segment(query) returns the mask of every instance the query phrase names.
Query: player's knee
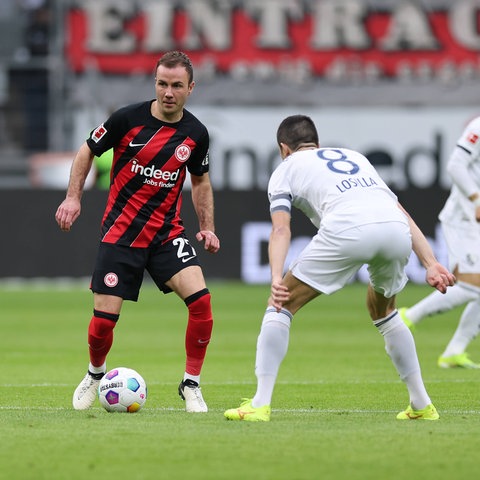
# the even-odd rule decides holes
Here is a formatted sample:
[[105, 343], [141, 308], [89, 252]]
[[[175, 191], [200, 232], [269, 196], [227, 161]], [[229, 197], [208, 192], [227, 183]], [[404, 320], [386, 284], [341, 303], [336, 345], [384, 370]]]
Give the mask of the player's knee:
[[212, 318], [211, 307], [211, 295], [208, 289], [205, 288], [189, 296], [184, 301], [189, 311], [189, 313], [192, 317], [206, 320]]
[[114, 329], [119, 318], [119, 314], [113, 314], [97, 310], [94, 310], [94, 314], [91, 320], [89, 328], [89, 333], [97, 337], [103, 337]]

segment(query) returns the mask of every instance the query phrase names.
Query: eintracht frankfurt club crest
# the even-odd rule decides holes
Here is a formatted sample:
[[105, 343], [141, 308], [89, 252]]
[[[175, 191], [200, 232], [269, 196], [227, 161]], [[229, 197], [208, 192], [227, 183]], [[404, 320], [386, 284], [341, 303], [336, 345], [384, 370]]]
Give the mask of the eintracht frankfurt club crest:
[[191, 154], [191, 150], [189, 146], [185, 144], [180, 144], [175, 150], [175, 157], [176, 157], [178, 161], [183, 162], [187, 161]]
[[115, 273], [111, 272], [107, 274], [106, 274], [104, 278], [104, 282], [106, 286], [111, 287], [115, 287], [118, 283], [118, 277]]

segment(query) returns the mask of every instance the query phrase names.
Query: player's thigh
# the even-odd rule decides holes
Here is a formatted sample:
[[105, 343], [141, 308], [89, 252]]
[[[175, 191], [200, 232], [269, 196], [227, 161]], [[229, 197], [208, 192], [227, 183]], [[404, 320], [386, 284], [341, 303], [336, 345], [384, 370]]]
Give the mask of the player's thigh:
[[287, 287], [290, 293], [290, 299], [282, 305], [293, 314], [294, 314], [306, 304], [321, 294], [320, 292], [293, 276], [293, 275], [289, 270], [283, 280], [284, 285]]
[[125, 300], [137, 301], [140, 288], [142, 284], [145, 265], [146, 263], [146, 253], [145, 249], [134, 248], [113, 244], [101, 243], [98, 252], [94, 272], [92, 276], [91, 289], [94, 293], [107, 296], [119, 297]]
[[184, 299], [207, 287], [206, 284], [201, 267], [198, 265], [192, 265], [179, 271], [174, 275], [165, 283], [167, 287], [174, 291], [180, 298]]
[[480, 287], [480, 274], [476, 273], [477, 274], [463, 273], [459, 272], [457, 267], [453, 272], [457, 280], [458, 281], [462, 282], [479, 287]]
[[[165, 293], [175, 291], [180, 297], [185, 298], [203, 288], [205, 284], [202, 271], [195, 250], [186, 237], [182, 235], [164, 244], [152, 248], [146, 268], [159, 289]], [[195, 291], [196, 285], [200, 286]]]
[[[373, 245], [373, 251], [375, 252], [371, 258], [366, 261], [370, 279], [370, 283], [374, 290], [387, 298], [392, 297], [402, 291], [408, 281], [405, 269], [411, 253], [411, 239], [408, 227], [404, 227], [401, 223], [391, 225], [388, 232], [377, 246]], [[385, 229], [379, 229], [378, 234], [378, 239], [382, 233]]]

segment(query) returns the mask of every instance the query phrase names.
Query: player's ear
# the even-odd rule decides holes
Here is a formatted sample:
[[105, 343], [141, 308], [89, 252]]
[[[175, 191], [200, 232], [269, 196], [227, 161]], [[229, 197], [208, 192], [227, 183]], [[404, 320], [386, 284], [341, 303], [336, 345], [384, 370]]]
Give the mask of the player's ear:
[[285, 143], [280, 143], [279, 147], [281, 158], [284, 159], [293, 152], [291, 150]]

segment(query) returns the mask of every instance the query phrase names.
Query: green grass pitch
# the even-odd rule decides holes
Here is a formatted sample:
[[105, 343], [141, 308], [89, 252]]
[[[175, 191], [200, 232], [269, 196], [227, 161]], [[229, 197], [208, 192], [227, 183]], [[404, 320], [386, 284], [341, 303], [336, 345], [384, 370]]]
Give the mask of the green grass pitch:
[[[214, 332], [202, 375], [203, 393], [210, 410], [207, 414], [186, 414], [176, 389], [184, 370], [185, 305], [175, 296], [158, 293], [150, 284], [145, 285], [138, 303], [125, 302], [107, 367], [126, 366], [138, 370], [148, 383], [148, 397], [145, 407], [136, 414], [109, 414], [98, 405], [82, 413], [71, 409], [71, 395], [87, 368], [87, 327], [93, 307], [87, 282], [60, 289], [52, 285], [28, 285], [17, 289], [5, 284], [0, 287], [0, 355], [2, 370], [0, 385], [0, 479], [44, 480], [171, 479], [191, 477], [198, 480], [235, 479], [324, 479], [346, 480], [387, 479], [458, 480], [474, 478], [478, 474], [480, 438], [480, 371], [442, 370], [435, 363], [458, 323], [460, 309], [424, 320], [415, 335], [425, 383], [441, 417], [437, 422], [397, 422], [394, 415], [408, 405], [407, 393], [384, 350], [383, 339], [370, 322], [365, 307], [365, 285], [352, 284], [339, 293], [314, 300], [296, 315], [291, 331], [289, 352], [280, 370], [272, 406], [272, 421], [260, 424], [227, 422], [222, 411], [238, 405], [242, 397], [251, 397], [255, 391], [254, 362], [256, 340], [267, 297], [268, 286], [247, 286], [240, 283], [210, 282], [215, 321]], [[432, 290], [424, 286], [408, 285], [397, 301], [400, 306], [412, 304]], [[480, 342], [473, 343], [469, 351], [473, 359], [480, 362]]]

